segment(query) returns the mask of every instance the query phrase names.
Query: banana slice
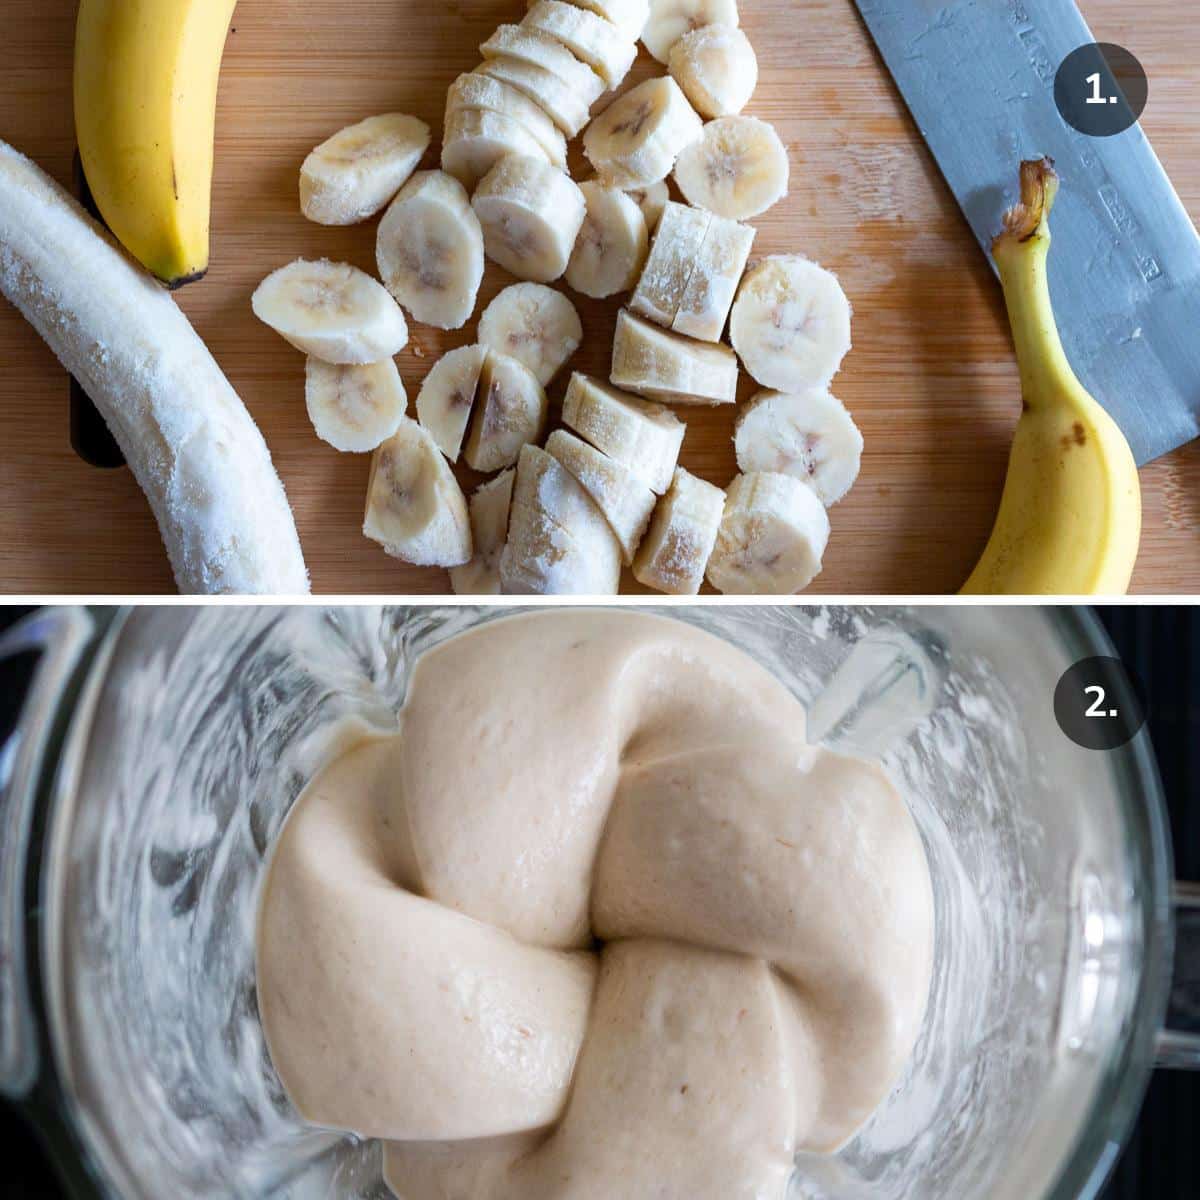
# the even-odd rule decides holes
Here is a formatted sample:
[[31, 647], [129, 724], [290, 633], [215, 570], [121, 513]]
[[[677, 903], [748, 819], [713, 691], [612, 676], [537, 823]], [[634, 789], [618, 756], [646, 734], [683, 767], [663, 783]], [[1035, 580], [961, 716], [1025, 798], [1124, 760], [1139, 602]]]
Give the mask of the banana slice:
[[642, 33], [643, 44], [659, 62], [667, 64], [671, 50], [678, 40], [688, 32], [704, 26], [718, 24], [736, 27], [740, 24], [736, 0], [651, 0], [649, 19]]
[[487, 73], [473, 72], [458, 77], [448, 91], [446, 112], [448, 116], [458, 111], [476, 110], [493, 112], [514, 119], [535, 137], [551, 162], [562, 169], [566, 166], [567, 152], [565, 136], [541, 107], [518, 90]]
[[562, 421], [607, 456], [625, 467], [654, 492], [661, 494], [670, 487], [687, 426], [665, 407], [615, 390], [588, 376], [576, 372], [572, 378], [563, 402]]
[[575, 290], [588, 297], [602, 299], [629, 290], [637, 281], [647, 257], [649, 237], [645, 218], [639, 205], [623, 191], [606, 187], [594, 180], [579, 185], [588, 210], [566, 271], [566, 281]]
[[446, 115], [442, 157], [442, 169], [456, 178], [469, 192], [501, 161], [511, 155], [527, 156], [550, 164], [549, 156], [536, 138], [516, 119], [493, 112], [480, 110], [461, 110]]
[[407, 395], [393, 359], [366, 365], [332, 365], [310, 357], [306, 364], [306, 408], [318, 437], [342, 452], [370, 452], [395, 433], [407, 410]]
[[714, 342], [720, 341], [756, 236], [756, 229], [719, 217], [713, 217], [671, 326], [674, 331], [698, 339]]
[[625, 189], [640, 207], [646, 220], [648, 232], [653, 235], [657, 228], [669, 199], [669, 191], [665, 181], [660, 181], [643, 188]]
[[374, 116], [339, 131], [313, 150], [303, 162], [300, 179], [301, 210], [308, 219], [324, 225], [337, 226], [351, 225], [367, 219], [381, 211], [409, 179], [428, 148], [431, 138], [429, 126], [415, 117], [395, 113]]
[[751, 117], [734, 116], [721, 118], [705, 125], [701, 137], [684, 149], [675, 165], [674, 179], [688, 202], [733, 220], [745, 220], [765, 212], [787, 195], [790, 170], [787, 152], [771, 124]]
[[801, 256], [770, 256], [748, 272], [743, 280], [730, 317], [730, 338], [748, 372], [762, 386], [785, 391], [827, 387], [851, 347], [851, 306], [835, 275]]
[[345, 263], [298, 260], [271, 273], [254, 292], [251, 306], [256, 316], [299, 350], [324, 362], [343, 365], [375, 363], [398, 354], [408, 343], [408, 327], [403, 313], [385, 287], [362, 271]]
[[637, 554], [633, 568], [634, 577], [643, 585], [668, 594], [691, 595], [698, 593], [720, 528], [725, 504], [725, 493], [719, 488], [692, 475], [682, 468], [677, 468], [670, 489], [657, 505], [650, 528]]
[[377, 449], [372, 462], [363, 531], [366, 536], [381, 545], [388, 554], [417, 566], [460, 567], [471, 559], [473, 548], [466, 500], [447, 462], [427, 432], [417, 423], [404, 418], [395, 434]]
[[563, 276], [587, 211], [584, 197], [578, 186], [564, 173], [542, 159], [512, 155], [499, 162], [478, 185], [472, 203], [482, 225], [487, 256], [520, 279], [546, 283]]
[[[640, 37], [649, 18], [650, 0], [567, 0], [567, 2], [595, 13], [617, 27], [627, 37], [636, 43]], [[538, 0], [527, 0], [526, 8], [532, 8]]]
[[498, 353], [514, 358], [528, 368], [545, 388], [581, 345], [583, 332], [579, 315], [571, 301], [561, 293], [538, 283], [520, 283], [508, 287], [499, 293], [483, 313], [479, 323], [478, 340]]
[[418, 395], [415, 408], [419, 422], [450, 461], [457, 462], [474, 404], [482, 371], [489, 349], [483, 345], [471, 345], [448, 352], [429, 371]]
[[482, 229], [461, 182], [442, 171], [418, 172], [401, 191], [379, 224], [376, 243], [376, 257], [379, 273], [390, 294], [420, 322], [442, 329], [460, 329], [473, 313], [484, 270], [484, 246]]
[[724, 594], [793, 594], [808, 586], [820, 572], [830, 530], [828, 515], [816, 493], [801, 481], [789, 475], [766, 473], [739, 475], [730, 486], [716, 544], [708, 563], [707, 580]]
[[513, 465], [517, 460], [523, 446], [540, 440], [547, 419], [548, 405], [545, 391], [531, 372], [515, 359], [489, 351], [479, 381], [479, 401], [463, 453], [467, 463], [477, 471], [490, 472]]
[[683, 149], [702, 136], [703, 124], [674, 80], [667, 76], [644, 81], [620, 97], [591, 122], [583, 138], [583, 151], [603, 182], [619, 188], [645, 187], [667, 179]]
[[611, 382], [618, 387], [652, 399], [675, 404], [704, 405], [733, 404], [737, 398], [738, 370], [736, 355], [724, 345], [699, 342], [665, 331], [623, 310], [618, 317], [612, 357]]
[[699, 259], [713, 216], [703, 210], [668, 201], [664, 208], [645, 268], [630, 301], [630, 308], [667, 328], [671, 327], [682, 303], [692, 274]]
[[754, 398], [741, 414], [735, 432], [735, 446], [739, 470], [746, 474], [762, 472], [791, 475], [808, 484], [827, 507], [843, 499], [860, 474], [863, 437], [846, 408], [826, 390], [812, 389], [797, 395], [766, 390]]
[[541, 33], [556, 39], [580, 60], [588, 64], [603, 80], [609, 89], [617, 87], [624, 79], [632, 66], [637, 54], [636, 40], [603, 18], [590, 11], [559, 0], [539, 0], [529, 10], [521, 24], [523, 28]]
[[476, 489], [470, 499], [469, 510], [474, 552], [471, 560], [465, 565], [451, 569], [450, 576], [454, 592], [459, 595], [495, 595], [501, 592], [499, 561], [506, 541], [516, 469], [508, 469]]
[[750, 101], [758, 83], [758, 62], [749, 40], [741, 29], [730, 25], [711, 24], [684, 34], [670, 51], [669, 70], [697, 112], [710, 119], [739, 114]]
[[585, 64], [580, 63], [561, 45], [531, 31], [519, 30], [523, 38], [539, 46], [550, 45], [589, 74], [596, 87], [569, 81], [567, 77], [534, 61], [528, 56], [502, 54], [494, 55], [477, 68], [477, 72], [500, 80], [538, 104], [567, 137], [574, 138], [588, 122], [591, 104], [604, 91], [604, 82]]

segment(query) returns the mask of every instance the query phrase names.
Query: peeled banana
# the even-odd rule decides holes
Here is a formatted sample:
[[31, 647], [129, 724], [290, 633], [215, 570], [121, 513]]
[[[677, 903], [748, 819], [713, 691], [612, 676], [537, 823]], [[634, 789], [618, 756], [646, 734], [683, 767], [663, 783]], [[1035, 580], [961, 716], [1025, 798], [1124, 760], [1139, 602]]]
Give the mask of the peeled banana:
[[657, 505], [650, 528], [637, 554], [633, 568], [635, 578], [643, 585], [668, 594], [693, 595], [699, 591], [721, 525], [726, 496], [720, 489], [680, 468], [676, 468], [670, 489]]
[[512, 285], [502, 290], [485, 309], [479, 323], [478, 340], [498, 353], [515, 359], [529, 369], [543, 387], [548, 385], [579, 348], [583, 338], [583, 329], [577, 310], [564, 294], [542, 284], [526, 282]]
[[667, 63], [672, 49], [679, 39], [689, 32], [703, 27], [717, 24], [736, 27], [740, 23], [736, 0], [651, 0], [649, 18], [643, 30], [642, 41], [651, 54], [661, 63]]
[[467, 564], [450, 569], [452, 588], [459, 595], [497, 595], [502, 591], [499, 569], [500, 557], [506, 541], [516, 470], [510, 468], [479, 487], [470, 498], [469, 511], [473, 545], [473, 556]]
[[738, 369], [736, 356], [723, 344], [696, 341], [664, 330], [622, 310], [618, 317], [612, 356], [611, 382], [617, 386], [647, 398], [667, 403], [694, 405], [733, 404], [736, 399]]
[[732, 220], [745, 220], [764, 213], [787, 195], [790, 175], [787, 151], [772, 125], [759, 119], [740, 115], [720, 118], [705, 124], [701, 135], [682, 150], [675, 166], [674, 179], [686, 199], [692, 204]]

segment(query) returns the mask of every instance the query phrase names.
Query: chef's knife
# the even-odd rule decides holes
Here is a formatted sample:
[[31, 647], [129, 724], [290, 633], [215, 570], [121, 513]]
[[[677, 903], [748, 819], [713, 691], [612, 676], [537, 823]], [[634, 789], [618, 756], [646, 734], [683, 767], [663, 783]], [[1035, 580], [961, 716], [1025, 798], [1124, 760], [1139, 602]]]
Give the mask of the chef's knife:
[[1052, 221], [1051, 289], [1066, 351], [1085, 388], [1118, 420], [1140, 465], [1200, 436], [1200, 238], [1139, 124], [1111, 137], [1088, 137], [1066, 124], [1055, 105], [1054, 82], [1059, 65], [1074, 50], [1095, 40], [1072, 0], [854, 0], [924, 138], [990, 262], [992, 238], [999, 232], [1003, 211], [1016, 200], [1018, 163], [1049, 154], [1063, 180]]

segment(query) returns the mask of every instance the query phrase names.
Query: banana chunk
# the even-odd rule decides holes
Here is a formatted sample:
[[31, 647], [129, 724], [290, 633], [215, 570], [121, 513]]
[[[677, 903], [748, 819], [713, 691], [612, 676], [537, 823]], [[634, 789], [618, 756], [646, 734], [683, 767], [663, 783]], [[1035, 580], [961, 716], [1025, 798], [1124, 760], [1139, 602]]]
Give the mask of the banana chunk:
[[300, 351], [325, 362], [342, 365], [375, 363], [398, 354], [408, 344], [408, 327], [403, 313], [386, 289], [363, 271], [344, 263], [298, 260], [273, 272], [259, 286], [251, 298], [254, 314]]
[[[569, 82], [560, 74], [524, 57], [505, 55], [491, 57], [476, 69], [478, 73], [492, 77], [505, 83], [539, 105], [567, 137], [574, 138], [588, 122], [592, 100], [587, 99], [594, 89]], [[604, 83], [590, 68], [574, 59], [564, 47], [553, 43], [556, 48], [589, 73], [599, 89], [595, 94], [602, 94]], [[547, 43], [552, 40], [528, 31], [521, 31], [525, 37]]]
[[306, 408], [318, 437], [342, 452], [370, 452], [395, 433], [407, 411], [407, 395], [394, 360], [390, 359], [367, 365], [332, 365], [310, 357], [306, 364]]
[[790, 172], [787, 151], [773, 127], [766, 122], [747, 116], [722, 117], [705, 125], [701, 136], [683, 150], [675, 166], [674, 179], [688, 202], [730, 219], [745, 220], [765, 212], [787, 195]]
[[448, 352], [429, 371], [418, 395], [416, 409], [419, 422], [450, 462], [457, 462], [475, 401], [481, 374], [489, 349], [483, 345], [470, 345]]
[[711, 24], [684, 34], [670, 51], [669, 70], [697, 112], [710, 119], [739, 114], [750, 101], [758, 83], [758, 62], [749, 40], [740, 28], [719, 24]]
[[361, 222], [379, 213], [411, 177], [431, 143], [430, 126], [414, 117], [395, 112], [372, 117], [339, 131], [316, 148], [306, 158], [301, 168], [300, 185], [301, 211], [310, 220], [324, 225], [343, 226]]
[[643, 585], [668, 594], [691, 595], [697, 594], [705, 577], [705, 570], [717, 538], [725, 505], [725, 493], [719, 488], [692, 475], [682, 468], [677, 468], [669, 491], [658, 503], [648, 532], [640, 547], [633, 566], [634, 577]]
[[652, 235], [656, 230], [669, 199], [669, 191], [665, 181], [660, 181], [644, 188], [624, 189], [639, 206], [646, 220], [648, 232]]
[[528, 368], [543, 387], [547, 386], [578, 349], [584, 335], [577, 309], [563, 293], [537, 283], [522, 283], [508, 286], [496, 296], [484, 312], [479, 323], [478, 340], [498, 353], [514, 358]]
[[542, 159], [514, 155], [501, 160], [479, 184], [472, 202], [483, 229], [486, 255], [518, 278], [546, 284], [563, 276], [586, 214], [586, 203], [580, 189], [567, 175]]
[[794, 476], [769, 473], [740, 474], [730, 486], [716, 544], [708, 563], [707, 580], [724, 594], [793, 594], [807, 587], [820, 572], [830, 530], [826, 509], [813, 490]]
[[586, 216], [577, 239], [566, 273], [566, 281], [576, 291], [591, 298], [602, 299], [629, 290], [637, 282], [647, 257], [649, 238], [645, 217], [637, 203], [623, 191], [607, 187], [595, 180], [580, 184], [587, 208]]
[[474, 553], [469, 563], [450, 570], [451, 585], [457, 595], [495, 595], [501, 592], [499, 562], [506, 540], [516, 470], [510, 468], [476, 489], [468, 502]]
[[541, 107], [521, 92], [510, 85], [486, 73], [477, 71], [459, 76], [448, 91], [446, 112], [448, 116], [458, 111], [469, 110], [490, 111], [515, 120], [537, 139], [542, 149], [552, 163], [561, 168], [565, 167], [567, 159], [566, 138]]
[[572, 377], [563, 403], [562, 418], [565, 424], [610, 458], [626, 468], [654, 492], [661, 494], [670, 487], [687, 426], [664, 406], [619, 392], [588, 376], [576, 372]]
[[680, 38], [692, 30], [715, 24], [737, 27], [740, 23], [736, 0], [651, 0], [649, 17], [642, 34], [643, 44], [659, 62], [667, 64], [671, 50]]
[[736, 355], [724, 345], [699, 342], [665, 331], [623, 310], [618, 317], [612, 357], [611, 383], [647, 398], [668, 403], [695, 405], [733, 404], [736, 400], [738, 368]]
[[376, 450], [372, 463], [363, 528], [364, 535], [380, 544], [389, 555], [418, 566], [457, 567], [470, 561], [473, 550], [467, 502], [445, 459], [427, 432], [418, 423], [404, 418], [395, 434]]
[[671, 327], [676, 332], [698, 339], [714, 342], [720, 341], [756, 236], [756, 229], [719, 217], [713, 217], [678, 307]]
[[510, 466], [516, 462], [523, 446], [540, 440], [547, 419], [548, 401], [544, 390], [535, 377], [523, 364], [512, 358], [489, 351], [479, 381], [479, 400], [463, 452], [466, 462], [477, 471], [489, 472]]
[[683, 150], [702, 136], [703, 124], [677, 83], [668, 76], [644, 81], [616, 100], [590, 124], [583, 138], [583, 151], [603, 182], [619, 188], [645, 187], [664, 180], [669, 176]]
[[389, 208], [378, 228], [375, 257], [380, 275], [390, 294], [421, 323], [444, 329], [460, 329], [473, 313], [484, 270], [484, 243], [482, 229], [461, 182], [443, 171], [426, 171], [415, 174]]
[[636, 40], [603, 18], [588, 10], [560, 0], [539, 0], [529, 10], [521, 23], [523, 28], [541, 33], [557, 40], [580, 60], [588, 64], [603, 80], [609, 89], [617, 87], [628, 73], [636, 57]]
[[827, 387], [851, 347], [851, 306], [835, 275], [799, 255], [771, 256], [745, 274], [730, 319], [730, 339], [749, 374], [764, 387], [787, 391]]
[[712, 213], [668, 200], [665, 206], [652, 244], [647, 262], [630, 302], [632, 310], [668, 328], [672, 326], [685, 296], [689, 282], [699, 260], [712, 219]]
[[442, 170], [455, 177], [469, 192], [500, 162], [508, 156], [527, 156], [550, 164], [549, 156], [535, 136], [522, 124], [512, 117], [489, 111], [472, 109], [455, 111], [446, 116], [442, 155]]
[[741, 413], [734, 437], [739, 470], [746, 474], [762, 472], [791, 475], [808, 484], [827, 507], [840, 501], [852, 487], [860, 472], [864, 437], [843, 405], [826, 390], [812, 389], [797, 395], [764, 390]]
[[[650, 0], [567, 0], [567, 2], [595, 13], [617, 27], [624, 35], [636, 43], [640, 37], [649, 18], [650, 8]], [[527, 0], [527, 8], [532, 8], [538, 0]]]

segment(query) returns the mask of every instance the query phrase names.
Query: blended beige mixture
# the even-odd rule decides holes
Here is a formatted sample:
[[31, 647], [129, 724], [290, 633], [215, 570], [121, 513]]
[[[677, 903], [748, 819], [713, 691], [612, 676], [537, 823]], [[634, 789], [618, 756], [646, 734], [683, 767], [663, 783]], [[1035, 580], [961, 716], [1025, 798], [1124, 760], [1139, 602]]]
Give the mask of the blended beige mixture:
[[417, 663], [398, 736], [363, 744], [328, 767], [298, 800], [278, 840], [262, 899], [257, 951], [259, 1005], [273, 1061], [297, 1110], [311, 1122], [386, 1140], [385, 1177], [402, 1200], [706, 1200], [783, 1200], [796, 1150], [834, 1151], [860, 1128], [897, 1080], [918, 1034], [929, 990], [934, 924], [930, 876], [916, 825], [880, 768], [807, 745], [804, 708], [769, 672], [733, 646], [682, 623], [634, 613], [561, 610], [499, 620], [437, 647]]

